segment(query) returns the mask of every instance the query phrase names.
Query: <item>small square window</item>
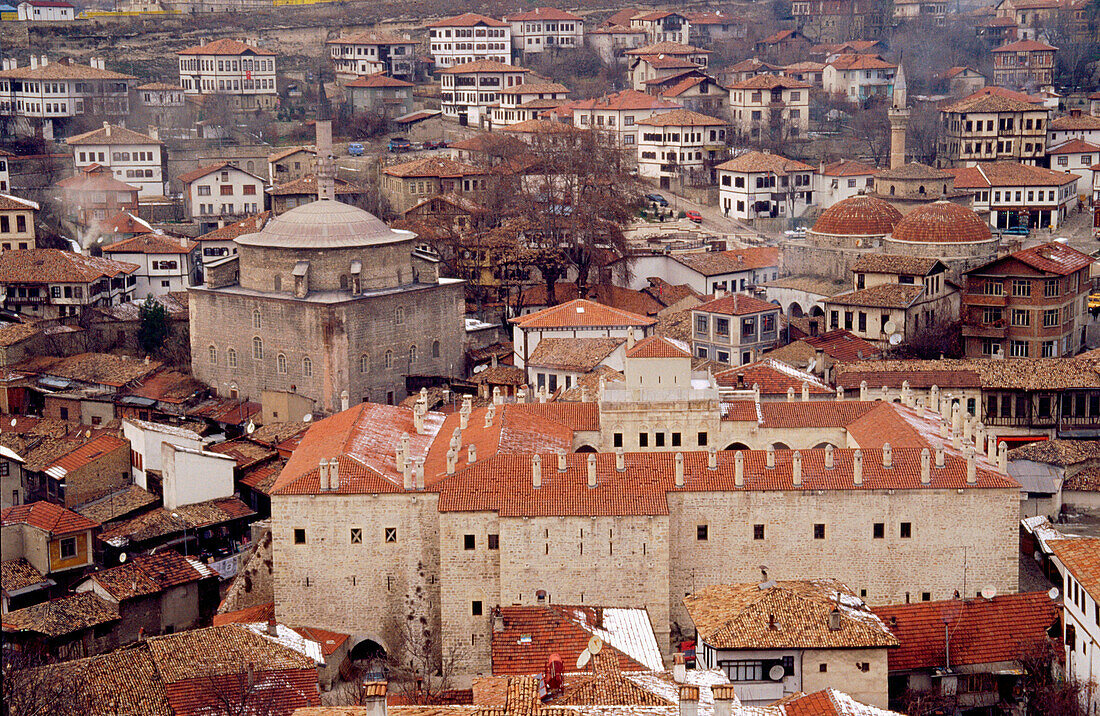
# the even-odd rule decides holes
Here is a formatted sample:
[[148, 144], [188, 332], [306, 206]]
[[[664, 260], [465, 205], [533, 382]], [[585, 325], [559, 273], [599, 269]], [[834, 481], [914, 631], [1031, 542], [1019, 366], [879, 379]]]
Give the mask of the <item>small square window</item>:
[[900, 525], [900, 537], [905, 539], [911, 538], [912, 534], [912, 524], [909, 522], [902, 522]]
[[472, 616], [482, 616], [483, 612], [483, 608], [482, 601], [476, 600], [471, 602], [471, 612]]
[[863, 589], [860, 589], [860, 595], [861, 599], [865, 599], [867, 595], [867, 591], [864, 587]]
[[474, 550], [476, 546], [476, 540], [475, 535], [469, 534], [464, 535], [464, 550]]
[[487, 537], [487, 548], [490, 550], [499, 550], [499, 534], [489, 534]]
[[703, 525], [697, 525], [697, 541], [708, 541], [708, 525]]
[[698, 432], [697, 437], [697, 444], [702, 447], [707, 445], [708, 437], [706, 432]]
[[765, 524], [754, 524], [753, 530], [754, 532], [754, 540], [763, 540], [765, 537]]
[[351, 528], [350, 533], [350, 544], [362, 544], [362, 528]]
[[671, 435], [671, 443], [673, 447], [681, 447], [681, 433], [677, 432], [673, 432]]
[[928, 602], [926, 601], [931, 601], [931, 596], [930, 592], [922, 592], [921, 599], [923, 601]]
[[397, 543], [397, 528], [389, 527], [384, 529], [384, 541], [387, 543]]
[[884, 527], [884, 523], [877, 523], [877, 522], [873, 524], [873, 539], [883, 539], [885, 530]]
[[306, 540], [306, 533], [305, 529], [299, 528], [295, 528], [293, 534], [294, 544], [305, 544]]
[[648, 433], [640, 432], [638, 436], [638, 443], [639, 447], [648, 447]]
[[814, 539], [822, 540], [825, 539], [825, 525], [822, 523], [815, 523], [813, 527], [813, 533]]
[[623, 447], [623, 433], [613, 433], [613, 447]]
[[65, 538], [60, 541], [60, 555], [61, 559], [71, 559], [77, 555], [77, 543], [76, 538]]
[[665, 433], [661, 432], [658, 432], [654, 434], [655, 447], [664, 447], [665, 443]]
[[827, 671], [827, 664], [822, 662], [819, 666], [819, 672], [822, 673], [826, 673]]

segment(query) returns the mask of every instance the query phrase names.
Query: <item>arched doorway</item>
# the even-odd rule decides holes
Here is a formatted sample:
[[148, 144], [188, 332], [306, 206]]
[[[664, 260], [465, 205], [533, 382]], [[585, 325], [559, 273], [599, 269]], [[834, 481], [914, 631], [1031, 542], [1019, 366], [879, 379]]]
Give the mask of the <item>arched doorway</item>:
[[747, 445], [742, 442], [733, 442], [724, 449], [727, 451], [735, 451], [739, 450], [746, 451], [751, 449]]
[[815, 304], [810, 311], [810, 317], [824, 317], [825, 313], [821, 306]]
[[790, 450], [790, 446], [782, 442], [776, 442], [771, 445], [774, 450]]
[[359, 671], [365, 674], [365, 680], [385, 680], [385, 666], [387, 659], [387, 653], [384, 647], [377, 641], [368, 637], [363, 637], [352, 646], [348, 653], [348, 658]]
[[578, 453], [596, 453], [597, 451], [595, 448], [589, 445], [584, 445], [577, 448], [575, 452]]
[[826, 441], [817, 444], [812, 448], [816, 450], [819, 449], [824, 449], [830, 446], [837, 447], [830, 442]]
[[796, 302], [792, 302], [788, 308], [788, 315], [793, 318], [800, 318], [804, 316], [804, 312], [800, 304]]

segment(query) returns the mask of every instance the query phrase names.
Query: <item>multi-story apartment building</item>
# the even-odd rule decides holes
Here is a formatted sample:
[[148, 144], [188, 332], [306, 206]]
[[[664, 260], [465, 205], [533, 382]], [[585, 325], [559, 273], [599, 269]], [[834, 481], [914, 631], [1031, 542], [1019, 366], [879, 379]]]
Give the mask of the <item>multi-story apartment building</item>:
[[185, 95], [182, 87], [162, 82], [153, 82], [137, 86], [136, 96], [139, 104], [149, 118], [151, 127], [155, 127], [159, 130], [181, 125], [184, 120]]
[[809, 98], [811, 85], [792, 78], [766, 74], [729, 85], [729, 102], [733, 126], [743, 137], [755, 140], [764, 137], [773, 137], [780, 140], [804, 136], [809, 127]]
[[1051, 242], [1012, 253], [966, 273], [962, 316], [966, 355], [972, 357], [1050, 358], [1074, 355], [1085, 346], [1084, 333], [1088, 317], [1089, 268], [1093, 262], [1092, 257], [1062, 243]]
[[641, 340], [652, 332], [657, 319], [602, 304], [586, 299], [576, 299], [511, 318], [513, 345], [513, 364], [524, 370], [545, 340], [596, 339], [628, 339], [629, 348], [634, 348], [633, 339]]
[[870, 98], [885, 99], [892, 95], [894, 78], [897, 72], [897, 66], [884, 60], [877, 55], [849, 53], [838, 55], [826, 63], [822, 73], [823, 88], [825, 92], [846, 98], [849, 102], [861, 102]]
[[692, 309], [692, 354], [696, 357], [736, 366], [746, 365], [760, 358], [763, 353], [777, 345], [779, 338], [779, 316], [782, 310], [779, 306], [749, 295], [735, 293], [719, 296]]
[[506, 126], [529, 120], [538, 119], [542, 112], [564, 105], [567, 101], [568, 88], [557, 82], [531, 82], [503, 88], [499, 91], [499, 103], [491, 108], [491, 121], [494, 126]]
[[64, 136], [69, 120], [86, 115], [106, 119], [124, 119], [130, 114], [129, 93], [135, 77], [105, 69], [102, 58], [92, 58], [90, 66], [77, 64], [67, 58], [54, 62], [49, 61], [46, 55], [31, 55], [30, 67], [20, 68], [14, 58], [4, 58], [0, 78], [0, 115], [15, 119], [14, 131], [21, 134], [36, 133], [40, 127], [43, 137]]
[[573, 125], [587, 129], [592, 128], [612, 133], [623, 146], [632, 147], [637, 144], [639, 132], [637, 124], [640, 120], [652, 117], [682, 108], [680, 104], [664, 100], [636, 90], [628, 89], [598, 98], [574, 102], [563, 107], [571, 113]]
[[955, 176], [955, 189], [973, 194], [972, 208], [981, 215], [985, 215], [989, 224], [999, 230], [1020, 226], [1056, 230], [1062, 225], [1078, 198], [1079, 175], [1011, 162], [993, 162], [950, 170]]
[[[1066, 672], [1078, 683], [1090, 684], [1100, 672], [1100, 652], [1091, 646], [1100, 643], [1100, 568], [1100, 538], [1074, 537], [1048, 541], [1057, 570], [1062, 576], [1060, 587], [1062, 595], [1062, 630], [1055, 642], [1064, 645], [1064, 660]], [[1096, 710], [1097, 699], [1091, 687], [1079, 692], [1080, 707], [1085, 714]]]
[[1019, 40], [992, 50], [993, 62], [993, 85], [1015, 89], [1026, 89], [1035, 90], [1052, 85], [1056, 48], [1045, 43], [1034, 40]]
[[500, 91], [523, 84], [526, 75], [531, 70], [494, 60], [479, 60], [443, 68], [439, 73], [441, 88], [441, 109], [444, 117], [457, 120], [462, 127], [471, 124], [475, 126], [490, 118], [490, 107], [500, 102]]
[[673, 180], [694, 185], [710, 185], [715, 182], [714, 167], [727, 156], [727, 141], [728, 125], [725, 121], [685, 109], [679, 109], [637, 121], [640, 131], [638, 143], [638, 172], [641, 176], [658, 179], [661, 188], [669, 188]]
[[100, 166], [88, 166], [73, 176], [59, 181], [55, 185], [72, 218], [81, 226], [87, 228], [106, 221], [123, 211], [137, 213], [139, 188], [114, 178], [110, 170]]
[[517, 58], [558, 49], [574, 49], [584, 46], [584, 23], [583, 18], [572, 13], [548, 7], [537, 7], [533, 10], [504, 17], [504, 22], [510, 23], [512, 48]]
[[1096, 163], [1100, 162], [1100, 146], [1081, 140], [1071, 140], [1049, 148], [1047, 152], [1051, 168], [1064, 172], [1076, 174], [1080, 178], [1079, 187], [1087, 187], [1091, 182], [1094, 172], [1092, 168]]
[[671, 42], [688, 45], [690, 36], [690, 22], [684, 14], [668, 11], [657, 11], [633, 16], [630, 20], [630, 27], [644, 30], [647, 34], [648, 41], [652, 44], [664, 42]]
[[163, 143], [153, 137], [131, 130], [104, 122], [102, 128], [68, 138], [66, 142], [72, 148], [74, 167], [79, 170], [97, 164], [112, 171], [116, 179], [139, 188], [139, 196], [166, 196], [164, 167], [166, 159], [163, 149]]
[[477, 199], [487, 190], [490, 170], [473, 166], [443, 157], [433, 156], [386, 167], [382, 170], [381, 191], [395, 212], [403, 213], [425, 199], [435, 196], [456, 194]]
[[55, 249], [29, 249], [22, 251], [7, 251], [0, 253], [0, 286], [3, 290], [5, 308], [31, 318], [44, 319], [57, 319], [80, 316], [90, 307], [118, 305], [132, 299], [135, 282], [133, 275], [139, 266], [99, 257], [92, 257]]
[[39, 209], [38, 203], [0, 192], [0, 252], [15, 250], [36, 248], [35, 214]]
[[482, 60], [505, 64], [511, 64], [512, 41], [510, 24], [477, 13], [466, 13], [428, 25], [430, 51], [437, 70]]
[[1027, 101], [1025, 96], [999, 88], [985, 88], [940, 110], [944, 130], [939, 155], [940, 165], [963, 165], [995, 161], [1015, 161], [1032, 164], [1045, 155], [1049, 110], [1041, 105]]
[[222, 96], [230, 98], [230, 107], [235, 110], [246, 111], [274, 109], [278, 102], [276, 78], [276, 53], [239, 40], [225, 38], [186, 49], [178, 53], [180, 78], [185, 95], [192, 98]]
[[798, 216], [813, 202], [816, 172], [812, 166], [766, 151], [749, 151], [717, 166], [719, 185], [720, 208], [726, 216], [744, 220], [763, 218], [792, 218]]
[[136, 236], [104, 247], [103, 252], [108, 258], [125, 263], [136, 264], [139, 268], [131, 274], [135, 279], [132, 296], [134, 300], [141, 300], [177, 291], [185, 291], [191, 286], [201, 283], [202, 257], [200, 251], [200, 244], [189, 238], [156, 233]]
[[702, 70], [707, 67], [711, 51], [668, 40], [626, 51], [629, 58], [628, 67], [633, 88], [640, 91], [645, 91], [651, 81], [682, 75], [687, 71]]
[[177, 177], [176, 181], [180, 184], [184, 194], [186, 215], [200, 226], [200, 230], [205, 233], [248, 216], [258, 214], [264, 207], [264, 180], [258, 176], [234, 166], [226, 161], [195, 169]]
[[382, 73], [390, 77], [407, 81], [415, 78], [415, 52], [417, 43], [408, 36], [379, 31], [371, 31], [347, 37], [338, 38], [327, 42], [338, 80], [353, 80], [357, 78]]

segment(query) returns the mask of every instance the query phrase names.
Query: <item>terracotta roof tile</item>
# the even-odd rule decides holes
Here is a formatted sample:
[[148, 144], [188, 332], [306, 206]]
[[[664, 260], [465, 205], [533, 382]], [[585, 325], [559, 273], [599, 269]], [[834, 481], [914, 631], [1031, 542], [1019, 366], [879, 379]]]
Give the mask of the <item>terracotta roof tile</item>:
[[31, 249], [27, 250], [3, 252], [0, 256], [0, 283], [44, 283], [91, 283], [103, 278], [112, 278], [130, 274], [140, 268], [135, 264], [96, 257], [85, 256], [57, 249]]
[[293, 629], [305, 638], [317, 642], [320, 646], [323, 657], [329, 657], [344, 643], [350, 638], [350, 635], [338, 632], [330, 631], [315, 627], [300, 626]]
[[230, 612], [215, 614], [212, 619], [212, 626], [219, 626], [232, 623], [240, 623], [244, 624], [270, 621], [275, 618], [275, 609], [274, 602], [270, 602]]
[[[162, 365], [159, 361], [146, 361], [134, 357], [102, 353], [85, 353], [62, 358], [41, 356], [23, 361], [10, 367], [16, 372], [57, 377], [80, 382], [121, 387], [138, 380], [142, 379], [160, 369]], [[0, 259], [9, 254], [0, 254]]]
[[694, 307], [693, 311], [716, 313], [726, 315], [737, 316], [761, 313], [769, 311], [779, 311], [780, 307], [767, 301], [743, 294], [730, 294], [719, 298], [713, 299]]
[[934, 384], [940, 387], [979, 387], [987, 389], [1032, 390], [1100, 387], [1100, 376], [1095, 359], [1077, 358], [1033, 358], [919, 360], [887, 360], [846, 363], [836, 367], [836, 382], [847, 390], [858, 387], [861, 380], [866, 380], [871, 387], [887, 386], [900, 387], [903, 380], [908, 379], [913, 387], [929, 387]]
[[95, 68], [90, 66], [61, 60], [36, 67], [21, 67], [0, 71], [0, 79], [29, 80], [38, 80], [42, 81], [51, 80], [137, 80], [134, 76], [108, 70]]
[[1004, 45], [993, 49], [992, 52], [1055, 52], [1057, 48], [1042, 42], [1030, 40], [1021, 40]]
[[[254, 516], [255, 512], [237, 498], [216, 498], [205, 502], [181, 506], [171, 511], [160, 507], [127, 520], [116, 523], [103, 530], [98, 537], [101, 541], [122, 545], [156, 539], [169, 535], [182, 532], [186, 529], [193, 530], [222, 524], [238, 519]], [[173, 511], [179, 517], [172, 517]]]
[[876, 55], [868, 54], [847, 53], [838, 55], [830, 61], [826, 63], [841, 71], [887, 69], [896, 69], [897, 65], [888, 62]]
[[483, 72], [498, 73], [526, 73], [531, 72], [531, 70], [515, 65], [506, 64], [495, 60], [485, 60], [483, 59], [452, 66], [444, 69], [439, 70], [439, 74], [458, 74]]
[[204, 241], [231, 240], [245, 234], [256, 233], [261, 230], [271, 216], [271, 211], [266, 211], [256, 215], [211, 231], [196, 238], [200, 242]]
[[580, 110], [582, 111], [595, 110], [626, 111], [652, 109], [679, 109], [682, 105], [655, 97], [646, 93], [631, 89], [621, 91], [602, 96], [598, 98], [578, 101], [571, 104], [572, 111]]
[[822, 174], [826, 176], [843, 176], [841, 177], [872, 175], [879, 171], [876, 167], [852, 160], [848, 159], [841, 159], [826, 165]]
[[973, 167], [963, 167], [950, 170], [955, 177], [956, 188], [970, 189], [992, 187], [1048, 186], [1061, 187], [1078, 180], [1077, 174], [1057, 171], [1041, 167], [1026, 165], [1014, 162], [984, 162]]
[[[588, 287], [588, 298], [597, 303], [617, 309], [641, 315], [652, 316], [658, 313], [663, 306], [644, 291], [638, 291], [624, 287], [603, 283]], [[522, 306], [546, 306], [547, 294], [545, 282], [522, 291]], [[580, 294], [579, 288], [575, 282], [560, 281], [555, 284], [555, 299], [560, 304], [579, 298]]]
[[1075, 138], [1062, 143], [1054, 147], [1048, 148], [1046, 153], [1049, 155], [1056, 154], [1089, 153], [1093, 153], [1100, 152], [1100, 146], [1095, 145], [1078, 138]]
[[1100, 130], [1100, 117], [1087, 114], [1079, 115], [1068, 115], [1052, 119], [1049, 124], [1049, 129], [1061, 131]]
[[543, 338], [527, 359], [527, 365], [564, 370], [587, 372], [606, 359], [618, 348], [626, 342], [626, 338], [581, 337], [577, 338]]
[[787, 89], [811, 89], [812, 85], [789, 77], [770, 74], [760, 74], [727, 86], [732, 90], [750, 90], [754, 89], [769, 90], [778, 88]]
[[1027, 460], [1062, 466], [1068, 466], [1095, 459], [1100, 459], [1100, 440], [1082, 440], [1052, 439], [1039, 441], [1010, 450], [1008, 454], [1009, 460]]
[[553, 21], [563, 20], [568, 21], [584, 21], [581, 17], [572, 13], [549, 7], [536, 7], [535, 9], [513, 15], [508, 15], [503, 19], [508, 22], [529, 21], [540, 20]]
[[466, 13], [442, 20], [430, 24], [429, 27], [433, 28], [438, 27], [470, 27], [481, 24], [491, 27], [508, 27], [507, 23], [496, 20], [496, 19], [475, 13]]
[[803, 338], [802, 341], [836, 360], [845, 361], [851, 361], [875, 358], [880, 354], [879, 348], [844, 329], [838, 329], [816, 336]]
[[772, 705], [782, 710], [782, 716], [902, 716], [897, 712], [877, 708], [857, 701], [844, 692], [831, 688], [808, 694], [799, 693]]
[[711, 54], [712, 51], [672, 41], [663, 41], [654, 44], [632, 49], [626, 51], [626, 54], [635, 56], [650, 55], [686, 55]]
[[[316, 197], [317, 193], [317, 180], [315, 174], [309, 174], [292, 181], [267, 189], [267, 193], [273, 196], [296, 195], [308, 195]], [[362, 194], [366, 191], [363, 187], [341, 179], [336, 178], [334, 182], [335, 195], [353, 195]]]
[[75, 510], [87, 518], [103, 524], [156, 503], [158, 498], [146, 490], [137, 485], [129, 485], [124, 489], [78, 507]]
[[814, 171], [813, 167], [799, 161], [786, 158], [777, 154], [753, 150], [718, 165], [716, 169], [734, 172], [749, 173], [759, 173], [770, 172], [783, 177], [792, 172]]
[[594, 402], [549, 402], [547, 403], [531, 403], [508, 406], [507, 411], [524, 411], [541, 418], [563, 424], [573, 431], [582, 432], [599, 430], [600, 422], [598, 404]]
[[883, 236], [892, 232], [894, 227], [902, 218], [901, 212], [885, 201], [866, 195], [856, 195], [837, 202], [824, 211], [814, 223], [812, 231], [821, 234], [851, 236]]
[[724, 126], [728, 123], [722, 120], [685, 109], [676, 109], [672, 111], [637, 121], [639, 125], [664, 127], [669, 126]]
[[61, 180], [55, 183], [56, 187], [75, 193], [81, 193], [110, 191], [135, 194], [140, 191], [138, 187], [130, 185], [116, 179], [107, 171], [89, 171], [85, 169], [81, 173]]
[[892, 283], [886, 283], [837, 295], [827, 299], [826, 304], [895, 308], [907, 308], [923, 295], [924, 289], [922, 285], [911, 285]]
[[199, 245], [186, 237], [179, 237], [161, 233], [146, 233], [108, 245], [103, 248], [104, 253], [164, 254], [171, 254], [178, 255], [191, 253]]
[[933, 271], [937, 266], [942, 264], [938, 259], [904, 255], [890, 254], [862, 254], [851, 269], [853, 272], [882, 273], [902, 275], [924, 276]]
[[585, 299], [577, 299], [508, 320], [526, 330], [534, 330], [552, 328], [569, 328], [587, 326], [601, 326], [618, 327], [637, 326], [641, 327], [653, 325], [656, 319], [607, 306]]
[[3, 614], [2, 621], [4, 631], [28, 631], [51, 637], [60, 637], [120, 619], [118, 607], [110, 603], [91, 592], [81, 592]]
[[1015, 252], [1009, 256], [1041, 271], [1061, 275], [1068, 275], [1089, 267], [1095, 260], [1090, 256], [1068, 245], [1058, 242], [1051, 242]]
[[[988, 601], [984, 598], [915, 603], [880, 607], [872, 609], [899, 639], [900, 647], [889, 651], [888, 658], [890, 672], [941, 668], [946, 662], [945, 621], [950, 632], [950, 657], [952, 667], [1016, 661], [1024, 648], [1036, 642], [1047, 640], [1047, 631], [1057, 618], [1056, 606], [1045, 592], [1000, 595]], [[1056, 550], [1064, 541], [1051, 543]]]
[[0, 587], [6, 596], [14, 592], [31, 587], [48, 584], [48, 579], [24, 558], [3, 560], [0, 564]]
[[244, 55], [249, 54], [263, 56], [276, 56], [275, 52], [262, 49], [239, 40], [228, 38], [223, 38], [205, 44], [188, 48], [179, 52], [180, 55]]
[[786, 395], [789, 388], [799, 395], [805, 382], [811, 395], [820, 395], [833, 394], [835, 391], [811, 374], [791, 368], [770, 358], [753, 363], [715, 373], [715, 378], [720, 386], [736, 387], [738, 383], [738, 376], [743, 376], [745, 389], [750, 389], [755, 385], [759, 386], [762, 395]]
[[67, 138], [66, 143], [70, 145], [115, 145], [119, 144], [134, 145], [158, 145], [163, 143], [159, 140], [121, 126], [111, 125], [109, 133], [107, 128], [103, 127]]
[[185, 185], [202, 178], [222, 169], [232, 170], [246, 174], [263, 182], [262, 178], [252, 173], [234, 166], [229, 161], [224, 161], [198, 167], [194, 170], [187, 172], [176, 177], [177, 181]]
[[9, 507], [2, 511], [2, 525], [7, 526], [17, 524], [25, 524], [35, 527], [55, 536], [70, 534], [98, 528], [99, 524], [77, 513], [52, 503], [44, 501], [38, 501], [32, 503]]
[[874, 403], [846, 400], [845, 401], [777, 402], [766, 401], [760, 404], [760, 413], [765, 427], [776, 428], [820, 427], [844, 427], [874, 408]]
[[1081, 585], [1097, 601], [1100, 596], [1100, 538], [1067, 538], [1049, 542], [1054, 554]]
[[1012, 112], [1043, 112], [1047, 111], [1042, 105], [1034, 102], [1025, 94], [997, 87], [986, 87], [954, 103], [942, 108], [942, 111], [950, 113]]
[[198, 581], [204, 577], [191, 563], [189, 559], [172, 550], [163, 550], [153, 554], [141, 554], [134, 556], [132, 560], [123, 564], [94, 573], [90, 578], [117, 601], [142, 597], [162, 592], [175, 587]]
[[38, 203], [0, 192], [0, 211], [23, 210], [37, 210], [40, 208]]
[[634, 347], [628, 350], [625, 355], [630, 358], [659, 358], [663, 359], [676, 358], [691, 358], [689, 347], [673, 339], [661, 336], [650, 336], [636, 343]]
[[74, 443], [78, 447], [54, 461], [43, 470], [53, 477], [60, 479], [68, 473], [93, 463], [100, 458], [121, 448], [130, 446], [128, 442], [116, 436], [108, 434], [103, 434], [83, 444]]
[[915, 208], [895, 225], [892, 236], [893, 240], [920, 243], [977, 243], [990, 241], [992, 237], [989, 225], [971, 209], [946, 201], [938, 201]]
[[440, 177], [455, 178], [485, 174], [485, 170], [477, 167], [459, 162], [443, 157], [437, 157], [433, 156], [385, 167], [382, 172], [388, 175], [406, 178]]

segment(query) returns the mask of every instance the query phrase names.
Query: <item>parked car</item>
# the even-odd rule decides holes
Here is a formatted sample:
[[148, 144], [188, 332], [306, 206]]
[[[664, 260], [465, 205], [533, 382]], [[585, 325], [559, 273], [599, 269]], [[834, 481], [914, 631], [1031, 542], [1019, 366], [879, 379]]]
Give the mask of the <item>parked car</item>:
[[350, 143], [348, 147], [348, 152], [349, 156], [358, 157], [362, 157], [364, 154], [364, 148], [363, 144], [359, 143]]
[[693, 222], [698, 224], [702, 223], [703, 219], [702, 215], [698, 211], [690, 210], [685, 212], [686, 218]]
[[1007, 228], [1002, 231], [1002, 234], [1009, 235], [1026, 237], [1030, 235], [1030, 229], [1026, 226], [1016, 226]]
[[427, 150], [440, 149], [448, 147], [448, 143], [444, 140], [430, 140], [423, 143], [423, 148]]
[[412, 146], [408, 139], [400, 137], [394, 137], [389, 140], [388, 149], [391, 152], [396, 153], [407, 152], [411, 150]]
[[669, 206], [669, 202], [662, 195], [655, 193], [647, 194], [644, 197], [647, 202], [663, 207]]

